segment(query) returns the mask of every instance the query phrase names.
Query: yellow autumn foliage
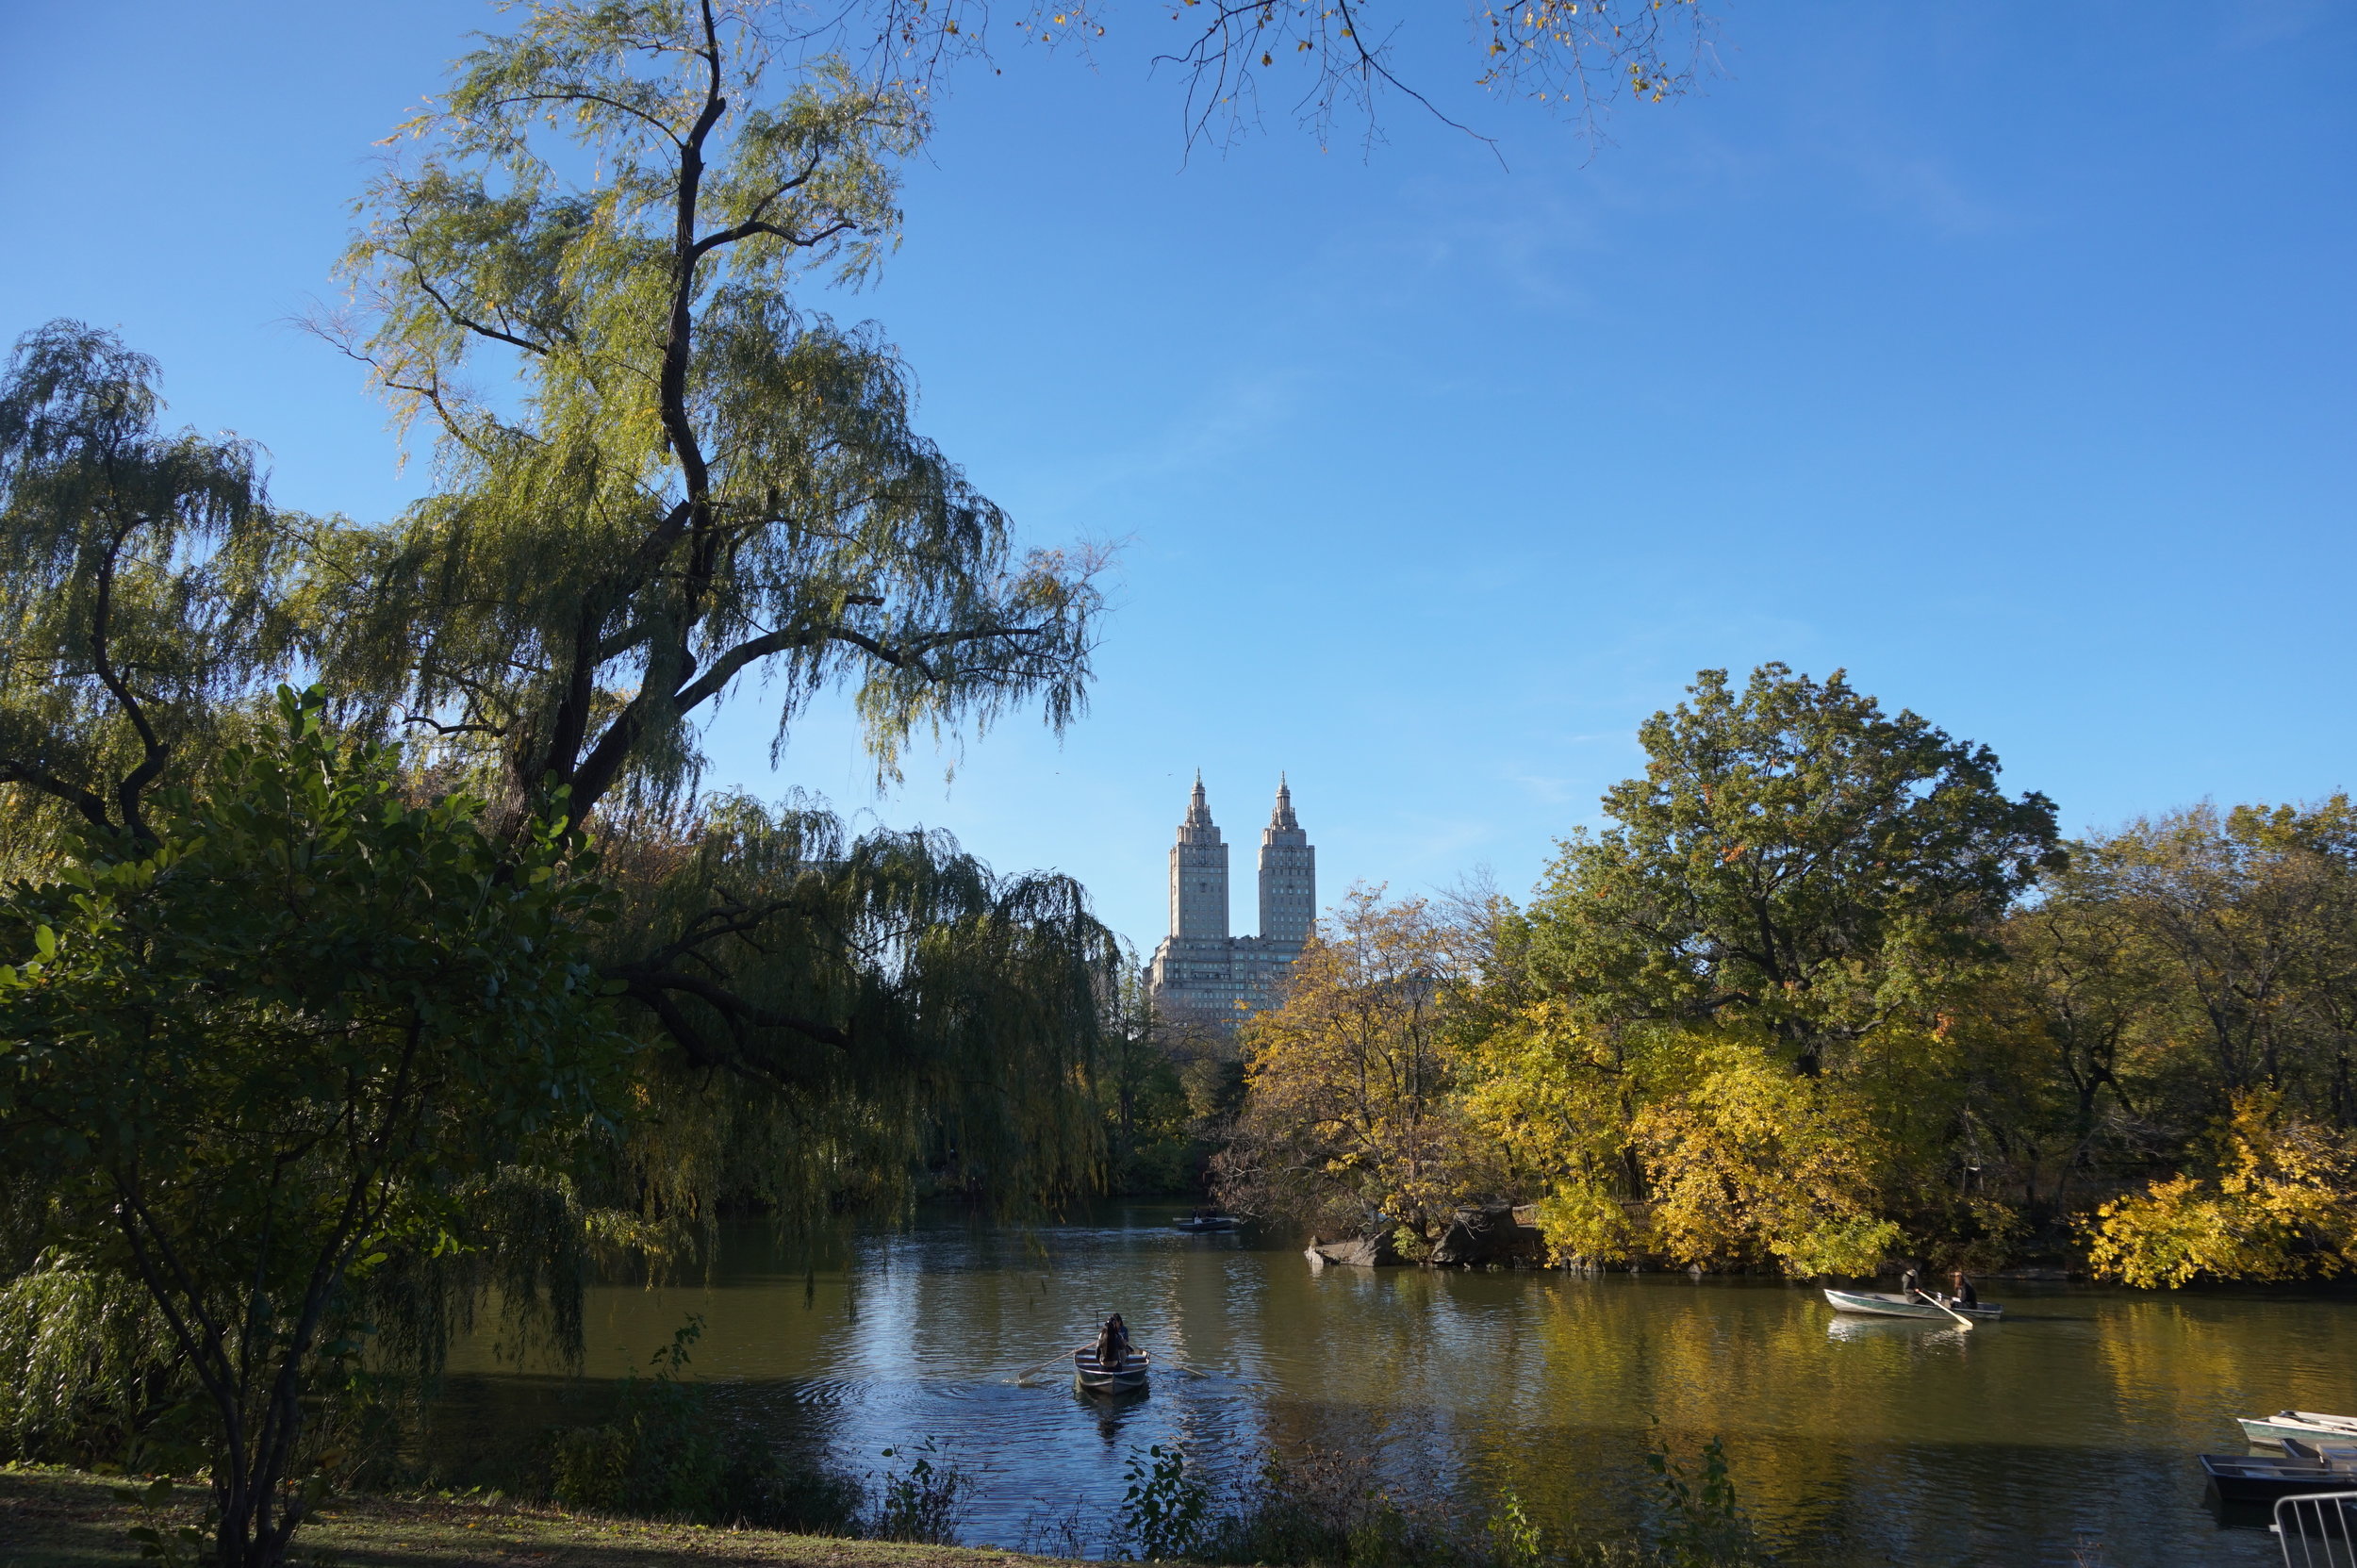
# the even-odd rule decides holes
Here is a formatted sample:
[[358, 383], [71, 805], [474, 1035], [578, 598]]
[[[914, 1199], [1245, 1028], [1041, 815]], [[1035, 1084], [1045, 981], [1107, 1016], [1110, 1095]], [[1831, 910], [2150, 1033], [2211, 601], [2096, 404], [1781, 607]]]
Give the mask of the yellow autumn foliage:
[[1789, 1274], [1871, 1274], [1901, 1239], [1900, 1227], [1878, 1215], [1879, 1141], [1871, 1119], [1837, 1081], [1795, 1075], [1774, 1052], [1753, 1040], [1726, 1039], [1702, 1045], [1691, 1060], [1692, 1086], [1646, 1105], [1632, 1128], [1651, 1189], [1650, 1230], [1656, 1248], [1678, 1260], [1705, 1263], [1772, 1261]]
[[1537, 1208], [1537, 1222], [1556, 1257], [1616, 1263], [1632, 1255], [1643, 1244], [1643, 1228], [1621, 1192], [1627, 1167], [1630, 1074], [1605, 1036], [1559, 1003], [1541, 1002], [1521, 1011], [1493, 1032], [1464, 1046], [1464, 1115], [1516, 1171], [1526, 1172], [1542, 1195]]
[[2091, 1272], [2138, 1287], [2173, 1287], [2200, 1279], [2271, 1280], [2337, 1276], [2357, 1263], [2357, 1154], [2347, 1138], [2285, 1112], [2278, 1097], [2256, 1091], [2237, 1095], [2221, 1134], [2226, 1155], [2215, 1179], [2184, 1174], [2153, 1182], [2143, 1192], [2102, 1204], [2085, 1227]]
[[1319, 1229], [1345, 1230], [1380, 1214], [1403, 1227], [1411, 1251], [1462, 1201], [1483, 1190], [1491, 1173], [1467, 1141], [1454, 1098], [1456, 1061], [1444, 1026], [1448, 1000], [1463, 970], [1459, 933], [1422, 900], [1385, 901], [1379, 888], [1353, 887], [1293, 966], [1282, 1004], [1253, 1018], [1242, 1032], [1247, 1094], [1229, 1146], [1214, 1164], [1223, 1202], [1249, 1213], [1288, 1213]]
[[1880, 1178], [1887, 1158], [1871, 1116], [1846, 1081], [1796, 1075], [1771, 1044], [1737, 1031], [1676, 1031], [1620, 1043], [1559, 1004], [1541, 1003], [1466, 1048], [1465, 1116], [1541, 1192], [1536, 1218], [1556, 1256], [1612, 1263], [1643, 1254], [1710, 1266], [1772, 1263], [1790, 1274], [1871, 1273], [1900, 1240], [1900, 1227], [1881, 1215]]

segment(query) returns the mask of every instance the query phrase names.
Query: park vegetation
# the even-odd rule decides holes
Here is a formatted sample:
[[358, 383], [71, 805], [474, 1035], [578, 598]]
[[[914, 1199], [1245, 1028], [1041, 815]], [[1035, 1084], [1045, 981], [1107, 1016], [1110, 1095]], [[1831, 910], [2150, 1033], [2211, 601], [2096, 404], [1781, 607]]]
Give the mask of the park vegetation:
[[2077, 1266], [2135, 1285], [2337, 1277], [2357, 1263], [2357, 1114], [2349, 1059], [2357, 1015], [2357, 813], [2341, 795], [2312, 803], [2190, 808], [2070, 843], [2044, 797], [2002, 792], [1995, 755], [1850, 687], [1765, 665], [1741, 685], [1714, 670], [1640, 730], [1647, 769], [1605, 796], [1606, 828], [1572, 834], [1526, 908], [1495, 896], [1442, 902], [1353, 890], [1296, 967], [1285, 1002], [1244, 1029], [1248, 1094], [1219, 1173], [1228, 1201], [1329, 1236], [1381, 1230], [1410, 1258], [1427, 1256], [1460, 1206], [1517, 1203], [1559, 1262], [1861, 1276], [1900, 1259], [1979, 1270], [2029, 1262]]
[[[921, 150], [949, 64], [982, 48], [986, 5], [849, 7], [813, 32], [763, 7], [533, 0], [456, 65], [362, 198], [340, 308], [311, 324], [360, 366], [431, 468], [426, 496], [381, 523], [278, 506], [253, 443], [169, 426], [157, 366], [108, 332], [66, 320], [33, 328], [0, 372], [0, 1448], [9, 1456], [208, 1477], [202, 1526], [157, 1550], [229, 1568], [276, 1568], [333, 1482], [396, 1474], [404, 1412], [478, 1313], [561, 1360], [580, 1351], [582, 1284], [602, 1266], [684, 1267], [726, 1213], [809, 1235], [932, 1195], [1035, 1213], [1095, 1191], [1193, 1188], [1209, 1166], [1231, 1201], [1317, 1229], [1381, 1227], [1421, 1256], [1459, 1204], [1527, 1201], [1556, 1257], [1858, 1273], [1900, 1254], [1975, 1264], [2056, 1252], [2136, 1284], [2333, 1274], [2351, 1257], [2349, 1032], [2357, 1026], [2357, 826], [2347, 801], [2187, 812], [2070, 845], [2043, 799], [2000, 792], [1994, 756], [1849, 689], [1767, 667], [1740, 692], [1717, 673], [1642, 733], [1652, 766], [1607, 799], [1610, 828], [1572, 838], [1534, 900], [1346, 899], [1275, 1010], [1235, 1040], [1161, 1029], [1125, 948], [1066, 877], [998, 874], [937, 832], [853, 829], [819, 801], [706, 789], [701, 730], [729, 701], [768, 714], [781, 756], [814, 702], [848, 701], [877, 775], [1021, 714], [1062, 728], [1083, 712], [1103, 607], [1098, 550], [1022, 547], [1012, 521], [914, 423], [913, 372], [877, 325], [834, 320], [813, 298], [868, 277], [898, 239], [897, 168]], [[586, 1507], [923, 1537], [946, 1533], [954, 1487], [913, 1465], [872, 1497], [774, 1456], [689, 1389], [685, 1333], [603, 1420], [548, 1436], [544, 1490]], [[1276, 82], [1314, 127], [1414, 78], [1348, 6], [1261, 4], [1182, 12], [1192, 136], [1237, 129]], [[1475, 8], [1480, 82], [1575, 108], [1678, 91], [1702, 46], [1699, 7], [1647, 2]], [[1412, 1530], [1387, 1512], [1286, 1515], [1272, 1503], [1186, 1537], [1195, 1549], [1277, 1561]], [[1143, 1475], [1139, 1538], [1199, 1525], [1182, 1467]], [[1048, 42], [1105, 36], [1112, 9], [1008, 14]], [[1498, 1560], [1536, 1560], [1511, 1510], [1492, 1532]]]
[[[106, 330], [60, 320], [25, 333], [0, 377], [0, 1441], [10, 1455], [210, 1476], [211, 1509], [191, 1552], [228, 1568], [282, 1562], [328, 1479], [382, 1473], [389, 1426], [478, 1311], [559, 1359], [579, 1352], [581, 1284], [599, 1266], [680, 1267], [730, 1212], [809, 1234], [935, 1193], [1034, 1211], [1094, 1190], [1191, 1182], [1239, 1075], [1214, 1041], [1173, 1052], [1134, 991], [1134, 959], [1066, 877], [997, 874], [939, 833], [851, 829], [819, 801], [705, 789], [701, 730], [729, 701], [766, 707], [780, 755], [814, 701], [848, 701], [880, 781], [917, 744], [954, 746], [1019, 713], [1062, 728], [1083, 709], [1101, 611], [1099, 550], [1020, 547], [1011, 521], [913, 422], [913, 372], [875, 323], [837, 322], [813, 301], [865, 281], [898, 241], [898, 167], [920, 149], [955, 65], [988, 52], [992, 6], [887, 1], [811, 14], [737, 0], [526, 0], [392, 139], [340, 269], [346, 298], [308, 324], [361, 368], [432, 475], [425, 497], [387, 522], [301, 514], [272, 502], [259, 447], [168, 424], [156, 364]], [[1308, 124], [1411, 86], [1388, 27], [1366, 32], [1353, 8], [1277, 4], [1177, 16], [1193, 139], [1255, 124], [1262, 84], [1281, 81]], [[1684, 1], [1476, 11], [1475, 74], [1483, 86], [1574, 108], [1674, 94], [1700, 58], [1701, 10]], [[562, 1485], [607, 1506], [793, 1514], [818, 1506], [719, 1438], [674, 1440], [676, 1378], [656, 1378], [610, 1423], [558, 1442]], [[1133, 13], [998, 8], [1000, 25], [1049, 45], [1105, 39]]]

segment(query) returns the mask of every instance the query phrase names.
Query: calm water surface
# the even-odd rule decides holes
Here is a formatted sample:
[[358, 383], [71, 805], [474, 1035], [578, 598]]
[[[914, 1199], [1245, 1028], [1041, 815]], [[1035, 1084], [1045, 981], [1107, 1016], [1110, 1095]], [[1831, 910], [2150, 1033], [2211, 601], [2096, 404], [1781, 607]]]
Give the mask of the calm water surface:
[[[750, 1233], [731, 1239], [707, 1284], [598, 1289], [588, 1304], [589, 1377], [612, 1379], [646, 1359], [693, 1312], [706, 1320], [692, 1367], [859, 1475], [894, 1466], [880, 1451], [930, 1438], [979, 1482], [965, 1540], [1016, 1545], [1044, 1520], [1074, 1507], [1110, 1516], [1131, 1452], [1173, 1440], [1222, 1474], [1236, 1474], [1262, 1448], [1345, 1450], [1388, 1475], [1464, 1489], [1511, 1484], [1536, 1517], [1573, 1529], [1635, 1527], [1655, 1486], [1642, 1462], [1656, 1422], [1674, 1450], [1722, 1436], [1744, 1503], [1800, 1563], [2069, 1564], [2084, 1538], [2100, 1537], [2108, 1564], [2253, 1564], [2279, 1561], [2264, 1529], [2226, 1528], [2203, 1507], [2196, 1451], [2243, 1452], [2232, 1417], [2286, 1407], [2357, 1411], [2357, 1303], [2331, 1297], [2148, 1294], [1992, 1281], [2008, 1318], [1970, 1332], [1935, 1323], [1837, 1319], [1814, 1291], [1758, 1280], [1311, 1268], [1292, 1246], [1247, 1234], [1191, 1238], [1166, 1229], [1175, 1208], [1143, 1205], [1103, 1210], [1092, 1222], [1021, 1230], [935, 1216], [816, 1263]], [[1115, 1309], [1159, 1361], [1151, 1395], [1120, 1404], [1080, 1398], [1052, 1371], [1024, 1387], [1016, 1373], [1084, 1339]], [[472, 1397], [522, 1409], [563, 1400], [561, 1381], [515, 1367], [487, 1332], [461, 1346], [452, 1367]]]

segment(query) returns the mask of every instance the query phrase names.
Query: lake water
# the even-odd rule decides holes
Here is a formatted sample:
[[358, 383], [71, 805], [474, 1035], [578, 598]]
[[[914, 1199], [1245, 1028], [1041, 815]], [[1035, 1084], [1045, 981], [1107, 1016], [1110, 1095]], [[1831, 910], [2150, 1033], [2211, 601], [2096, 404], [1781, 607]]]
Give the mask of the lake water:
[[[692, 1366], [857, 1475], [906, 1464], [880, 1452], [930, 1439], [978, 1483], [964, 1539], [1011, 1546], [1063, 1510], [1110, 1517], [1133, 1452], [1174, 1441], [1219, 1475], [1234, 1476], [1263, 1449], [1343, 1451], [1389, 1477], [1478, 1495], [1510, 1483], [1535, 1518], [1562, 1528], [1618, 1530], [1640, 1524], [1656, 1486], [1642, 1457], [1657, 1432], [1676, 1453], [1721, 1436], [1743, 1503], [1798, 1564], [2070, 1564], [2090, 1542], [2108, 1564], [2260, 1564], [2280, 1560], [2265, 1529], [2223, 1527], [2205, 1507], [2195, 1452], [2244, 1452], [2233, 1417], [2288, 1408], [2357, 1411], [2357, 1302], [2323, 1295], [2143, 1293], [1992, 1280], [1983, 1290], [2008, 1316], [1970, 1332], [1936, 1323], [1837, 1319], [1814, 1290], [1770, 1280], [1311, 1267], [1294, 1246], [1247, 1233], [1191, 1238], [1168, 1229], [1172, 1206], [1106, 1206], [1084, 1223], [1014, 1229], [936, 1214], [816, 1261], [750, 1231], [732, 1236], [705, 1284], [596, 1289], [588, 1305], [589, 1378], [607, 1379], [646, 1360], [692, 1312], [706, 1321]], [[1159, 1362], [1151, 1394], [1120, 1404], [1080, 1397], [1055, 1367], [1025, 1387], [1014, 1375], [1085, 1339], [1115, 1309]], [[454, 1387], [516, 1410], [544, 1406], [564, 1385], [509, 1365], [486, 1333], [458, 1347]]]

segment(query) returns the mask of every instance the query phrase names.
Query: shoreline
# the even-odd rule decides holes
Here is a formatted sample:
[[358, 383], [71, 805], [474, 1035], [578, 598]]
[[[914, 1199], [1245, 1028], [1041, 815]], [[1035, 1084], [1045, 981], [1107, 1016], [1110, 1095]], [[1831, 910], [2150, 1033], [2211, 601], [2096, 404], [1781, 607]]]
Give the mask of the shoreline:
[[[785, 1568], [1049, 1568], [1069, 1561], [994, 1548], [949, 1546], [790, 1534], [778, 1531], [621, 1518], [503, 1500], [357, 1494], [333, 1498], [294, 1538], [299, 1557], [328, 1553], [342, 1564], [543, 1565], [547, 1568], [682, 1568], [715, 1562], [760, 1563]], [[143, 1560], [126, 1531], [147, 1519], [140, 1508], [114, 1498], [113, 1488], [136, 1482], [57, 1467], [4, 1467], [0, 1477], [0, 1568], [127, 1568]], [[196, 1487], [190, 1486], [188, 1507], [169, 1511], [194, 1522]]]

